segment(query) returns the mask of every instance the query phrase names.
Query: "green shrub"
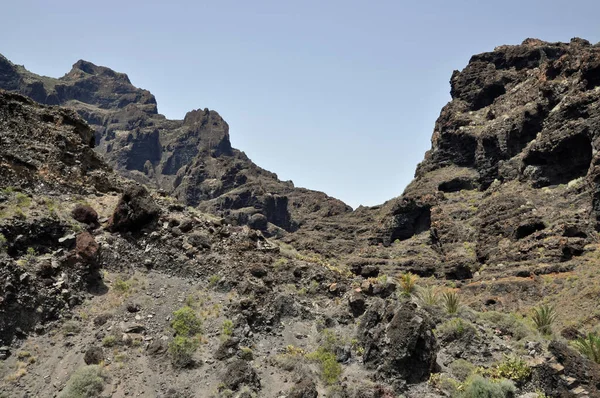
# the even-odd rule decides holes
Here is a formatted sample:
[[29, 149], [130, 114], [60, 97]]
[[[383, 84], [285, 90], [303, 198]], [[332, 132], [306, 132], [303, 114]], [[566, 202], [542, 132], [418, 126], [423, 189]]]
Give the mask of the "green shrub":
[[188, 306], [184, 306], [178, 310], [173, 313], [173, 319], [171, 323], [171, 327], [175, 330], [176, 335], [186, 337], [193, 336], [202, 332], [202, 322], [201, 320], [192, 308]]
[[519, 383], [526, 381], [531, 376], [531, 368], [520, 358], [512, 356], [505, 356], [503, 361], [484, 371], [484, 374], [489, 376], [493, 379], [509, 379]]
[[241, 359], [247, 360], [249, 361], [253, 359], [253, 352], [251, 348], [247, 347], [240, 347], [240, 354], [239, 354]]
[[108, 377], [102, 368], [98, 365], [89, 365], [78, 369], [70, 378], [64, 390], [59, 394], [58, 398], [87, 398], [98, 397], [102, 392]]
[[6, 237], [2, 234], [0, 232], [0, 252], [2, 252], [6, 250], [7, 246], [7, 241]]
[[113, 335], [107, 335], [109, 336], [105, 336], [102, 340], [102, 345], [105, 347], [114, 347], [112, 346], [116, 345], [116, 337]]
[[224, 320], [222, 325], [223, 333], [224, 336], [230, 336], [232, 335], [234, 330], [234, 326], [232, 321], [228, 319], [227, 319], [225, 320]]
[[516, 394], [516, 389], [513, 383], [507, 380], [492, 381], [481, 376], [477, 375], [469, 379], [465, 385], [464, 390], [460, 395], [461, 398], [507, 398], [512, 397]]
[[128, 292], [130, 290], [131, 286], [131, 282], [122, 280], [123, 279], [117, 278], [114, 283], [113, 285], [113, 289], [119, 293], [123, 294]]
[[458, 293], [454, 291], [450, 290], [443, 293], [442, 296], [444, 307], [448, 314], [457, 314], [460, 304], [460, 299]]
[[177, 367], [185, 367], [191, 364], [193, 360], [193, 355], [199, 347], [199, 343], [197, 339], [183, 336], [176, 336], [169, 344], [168, 350], [170, 355], [172, 364]]
[[306, 358], [313, 361], [318, 362], [321, 370], [320, 376], [323, 381], [327, 384], [331, 385], [337, 383], [342, 372], [342, 366], [337, 362], [336, 355], [332, 352], [328, 350], [321, 346], [317, 351], [306, 355]]
[[213, 287], [217, 285], [217, 284], [220, 280], [221, 279], [219, 275], [215, 274], [209, 278], [209, 286]]
[[407, 272], [400, 275], [398, 279], [402, 290], [402, 294], [408, 296], [412, 294], [415, 289], [418, 276], [410, 272]]
[[543, 334], [547, 335], [552, 333], [551, 327], [556, 318], [557, 315], [553, 307], [548, 305], [540, 305], [542, 306], [532, 309], [532, 319], [538, 330]]
[[578, 339], [574, 344], [580, 353], [585, 356], [589, 359], [596, 363], [600, 363], [600, 336], [592, 333], [589, 333], [586, 337]]

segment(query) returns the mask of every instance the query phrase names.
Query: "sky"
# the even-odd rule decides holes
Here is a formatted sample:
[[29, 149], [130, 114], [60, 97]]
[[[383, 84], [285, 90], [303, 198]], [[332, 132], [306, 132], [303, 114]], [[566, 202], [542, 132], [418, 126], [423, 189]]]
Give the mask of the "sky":
[[600, 42], [600, 2], [539, 0], [469, 1], [454, 0], [406, 1], [303, 0], [289, 1], [167, 1], [108, 0], [92, 2], [68, 0], [4, 1], [0, 29], [0, 53], [35, 73], [59, 78], [80, 58], [126, 73], [134, 85], [150, 91], [156, 96], [160, 113], [179, 120], [191, 109], [214, 109], [229, 123], [232, 145], [246, 153], [256, 164], [299, 186], [322, 191], [351, 205], [375, 205], [400, 195], [413, 176], [415, 168], [431, 145], [430, 138], [441, 108], [449, 101], [449, 80], [453, 70], [464, 68], [473, 54], [489, 51], [502, 44], [518, 44], [530, 36], [548, 41], [568, 41], [573, 37], [583, 37], [594, 43]]

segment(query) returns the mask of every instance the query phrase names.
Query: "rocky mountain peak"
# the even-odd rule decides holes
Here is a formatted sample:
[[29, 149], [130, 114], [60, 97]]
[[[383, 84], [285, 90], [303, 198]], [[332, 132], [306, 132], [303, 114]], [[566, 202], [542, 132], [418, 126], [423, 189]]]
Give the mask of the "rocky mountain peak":
[[116, 72], [109, 68], [101, 66], [98, 66], [88, 61], [82, 60], [78, 60], [73, 66], [71, 70], [64, 78], [73, 78], [75, 79], [85, 77], [80, 73], [82, 72], [88, 75], [99, 76], [123, 82], [124, 84], [131, 85], [129, 78], [126, 73], [120, 73]]

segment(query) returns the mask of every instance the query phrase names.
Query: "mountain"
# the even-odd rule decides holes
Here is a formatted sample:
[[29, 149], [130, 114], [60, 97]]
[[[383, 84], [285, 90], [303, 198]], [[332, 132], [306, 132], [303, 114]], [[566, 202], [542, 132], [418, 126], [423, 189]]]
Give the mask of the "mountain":
[[182, 120], [169, 120], [158, 113], [156, 99], [150, 92], [133, 86], [127, 75], [81, 60], [75, 63], [69, 73], [58, 79], [36, 75], [0, 56], [0, 88], [21, 93], [43, 104], [66, 106], [73, 109], [88, 122], [95, 132], [95, 149], [106, 161], [123, 175], [148, 185], [162, 189], [188, 205], [225, 216], [233, 222], [250, 226], [274, 234], [295, 230], [304, 223], [351, 211], [349, 206], [320, 192], [294, 187], [293, 183], [278, 180], [277, 175], [258, 167], [242, 152], [231, 147], [228, 125], [216, 111], [198, 109], [188, 112]]
[[157, 112], [156, 100], [149, 92], [133, 87], [126, 75], [81, 60], [61, 79], [37, 76], [1, 57], [0, 107], [0, 396], [91, 396], [356, 398], [413, 397], [599, 397], [600, 366], [593, 350], [597, 343], [600, 189], [597, 147], [600, 141], [600, 47], [581, 39], [556, 44], [529, 38], [519, 45], [507, 45], [472, 57], [465, 69], [451, 74], [451, 100], [442, 110], [433, 131], [432, 145], [403, 194], [379, 206], [354, 210], [322, 193], [296, 188], [257, 166], [230, 145], [227, 124], [214, 110], [190, 111], [183, 120], [168, 120]]

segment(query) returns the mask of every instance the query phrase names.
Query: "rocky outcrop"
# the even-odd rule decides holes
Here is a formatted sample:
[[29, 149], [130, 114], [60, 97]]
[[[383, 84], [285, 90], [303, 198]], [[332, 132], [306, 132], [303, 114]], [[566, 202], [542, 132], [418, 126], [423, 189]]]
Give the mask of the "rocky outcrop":
[[438, 345], [433, 332], [434, 325], [430, 320], [428, 314], [423, 311], [418, 310], [415, 304], [406, 302], [396, 307], [385, 305], [383, 301], [375, 301], [363, 316], [358, 333], [365, 350], [363, 360], [366, 366], [377, 370], [380, 376], [387, 379], [397, 379], [396, 387], [402, 387], [403, 383], [417, 383], [428, 379], [430, 374], [435, 370]]
[[528, 38], [521, 45], [497, 47], [494, 51], [473, 56], [464, 70], [454, 72], [450, 80], [452, 100], [442, 110], [434, 129], [431, 148], [417, 168], [415, 178], [400, 197], [382, 205], [381, 221], [370, 240], [372, 244], [391, 245], [395, 240], [407, 248], [416, 237], [434, 250], [436, 262], [450, 268], [443, 272], [453, 279], [466, 279], [484, 265], [492, 273], [499, 266], [513, 268], [515, 274], [526, 275], [536, 263], [563, 263], [581, 255], [591, 236], [598, 230], [600, 187], [596, 152], [600, 136], [600, 93], [596, 88], [599, 83], [600, 47], [578, 38], [568, 43], [550, 43]]

